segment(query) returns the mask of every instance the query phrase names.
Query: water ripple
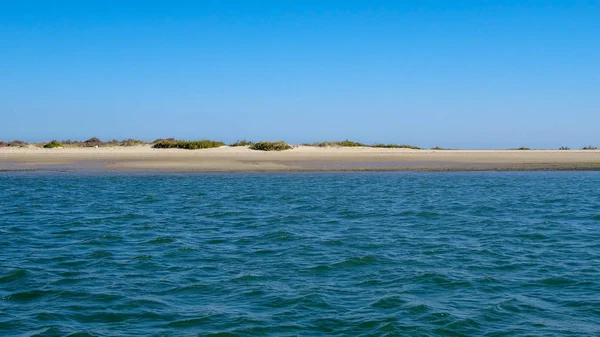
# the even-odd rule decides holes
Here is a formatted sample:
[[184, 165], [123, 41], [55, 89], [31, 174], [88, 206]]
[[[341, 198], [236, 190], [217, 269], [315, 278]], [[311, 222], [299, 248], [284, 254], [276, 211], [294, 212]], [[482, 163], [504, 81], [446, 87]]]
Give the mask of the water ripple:
[[168, 336], [173, 335], [230, 336], [399, 336], [403, 335], [562, 336], [600, 335], [600, 231], [600, 174], [592, 172], [518, 173], [485, 173], [189, 174], [154, 175], [0, 174], [0, 252], [0, 336]]

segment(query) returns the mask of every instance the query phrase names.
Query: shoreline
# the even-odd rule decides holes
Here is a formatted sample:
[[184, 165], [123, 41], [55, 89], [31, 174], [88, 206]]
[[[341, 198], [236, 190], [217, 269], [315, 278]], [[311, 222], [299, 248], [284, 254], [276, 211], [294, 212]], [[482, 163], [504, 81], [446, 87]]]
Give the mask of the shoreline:
[[261, 151], [251, 150], [245, 147], [224, 147], [194, 150], [170, 149], [154, 149], [147, 145], [127, 147], [69, 148], [45, 149], [41, 148], [0, 148], [0, 172], [59, 171], [92, 172], [96, 171], [121, 172], [284, 172], [413, 171], [436, 172], [485, 171], [600, 171], [600, 150], [425, 150], [403, 149], [331, 147], [319, 147], [299, 146], [287, 151]]

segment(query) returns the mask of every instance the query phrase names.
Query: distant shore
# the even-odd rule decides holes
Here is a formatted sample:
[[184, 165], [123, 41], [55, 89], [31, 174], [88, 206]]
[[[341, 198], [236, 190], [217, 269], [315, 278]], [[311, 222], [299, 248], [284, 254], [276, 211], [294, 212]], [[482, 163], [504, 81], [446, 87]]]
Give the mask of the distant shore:
[[344, 147], [327, 147], [297, 146], [290, 150], [269, 152], [252, 150], [244, 146], [233, 147], [225, 146], [215, 148], [195, 150], [171, 149], [154, 149], [149, 144], [125, 147], [53, 148], [25, 147], [10, 147], [0, 148], [0, 171], [117, 171], [176, 172], [240, 172], [333, 171], [480, 171], [589, 170], [600, 171], [600, 150], [457, 150], [424, 150], [392, 148]]

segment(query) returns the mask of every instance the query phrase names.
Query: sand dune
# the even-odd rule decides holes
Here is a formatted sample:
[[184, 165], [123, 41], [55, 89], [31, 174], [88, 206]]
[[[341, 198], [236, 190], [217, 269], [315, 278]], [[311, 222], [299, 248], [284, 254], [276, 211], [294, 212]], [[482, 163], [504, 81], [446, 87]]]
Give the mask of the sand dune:
[[27, 170], [136, 171], [153, 171], [166, 172], [170, 171], [193, 172], [228, 171], [296, 171], [395, 170], [456, 171], [467, 170], [600, 170], [600, 150], [531, 150], [527, 151], [509, 150], [423, 150], [368, 148], [326, 148], [299, 146], [291, 150], [280, 152], [270, 152], [254, 151], [244, 147], [226, 147], [197, 150], [165, 149], [153, 149], [148, 145], [130, 147], [74, 148], [45, 149], [41, 148], [0, 148], [0, 171]]

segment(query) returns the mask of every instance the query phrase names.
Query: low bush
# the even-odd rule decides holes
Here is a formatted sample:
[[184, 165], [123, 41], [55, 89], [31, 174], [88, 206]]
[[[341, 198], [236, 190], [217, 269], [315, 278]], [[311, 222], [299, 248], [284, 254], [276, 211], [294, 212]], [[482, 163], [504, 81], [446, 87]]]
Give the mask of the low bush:
[[437, 146], [430, 149], [435, 150], [447, 150], [446, 148], [442, 148], [442, 147]]
[[250, 144], [250, 149], [254, 150], [267, 151], [279, 151], [288, 150], [292, 148], [290, 145], [282, 141], [279, 141], [275, 142], [258, 142], [251, 145]]
[[48, 143], [43, 146], [45, 148], [59, 148], [64, 146], [56, 140], [52, 140], [52, 141]]
[[565, 146], [561, 147], [560, 146], [559, 150], [570, 150], [570, 148], [568, 147], [563, 147]]
[[376, 148], [398, 148], [417, 149], [422, 149], [419, 147], [410, 145], [398, 144], [373, 144], [375, 145], [371, 145], [371, 147]]
[[29, 143], [19, 140], [14, 140], [10, 142], [8, 142], [0, 141], [0, 147], [24, 147], [29, 145]]
[[594, 146], [590, 145], [588, 146], [586, 146], [581, 149], [585, 150], [597, 150], [598, 148]]
[[163, 141], [159, 141], [154, 143], [153, 148], [176, 148], [193, 150], [198, 149], [212, 148], [219, 147], [225, 145], [223, 142], [209, 140], [191, 141], [185, 141], [177, 140], [173, 141], [169, 140], [165, 140]]
[[231, 144], [230, 146], [234, 147], [247, 146], [252, 146], [254, 143], [250, 141], [246, 140], [242, 140]]
[[121, 141], [120, 142], [115, 140], [116, 141], [116, 145], [123, 146], [135, 146], [145, 144], [143, 141], [129, 138]]
[[93, 137], [83, 142], [83, 146], [90, 147], [100, 146], [102, 143], [102, 142], [99, 138], [95, 137]]
[[368, 146], [368, 145], [358, 142], [351, 141], [347, 139], [346, 140], [337, 142], [333, 142], [327, 141], [323, 142], [319, 142], [311, 144], [305, 144], [309, 146], [326, 147], [364, 147]]
[[175, 138], [159, 138], [155, 140], [151, 143], [154, 144], [160, 142], [168, 141], [173, 142], [177, 141], [176, 140]]

